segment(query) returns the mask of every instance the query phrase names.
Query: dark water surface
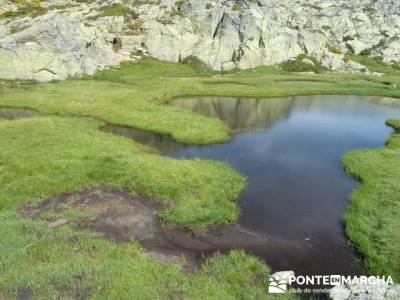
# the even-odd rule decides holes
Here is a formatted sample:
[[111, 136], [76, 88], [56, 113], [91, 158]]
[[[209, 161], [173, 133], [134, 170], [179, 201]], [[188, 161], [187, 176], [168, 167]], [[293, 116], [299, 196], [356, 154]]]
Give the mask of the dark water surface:
[[270, 251], [254, 250], [255, 254], [264, 257], [274, 270], [294, 270], [298, 273], [309, 274], [359, 274], [361, 270], [351, 247], [347, 246], [343, 226], [343, 219], [351, 192], [357, 187], [357, 182], [343, 171], [341, 160], [343, 155], [350, 150], [383, 146], [392, 130], [384, 125], [387, 118], [400, 118], [400, 100], [375, 97], [343, 96], [309, 96], [276, 99], [201, 98], [177, 99], [171, 105], [192, 110], [198, 113], [222, 119], [235, 133], [230, 142], [216, 145], [183, 147], [167, 154], [179, 158], [195, 158], [218, 160], [230, 164], [248, 179], [248, 188], [240, 200], [241, 214], [239, 223], [244, 227], [291, 241], [297, 241], [303, 251], [296, 250], [291, 253], [274, 253]]
[[106, 124], [100, 128], [101, 131], [125, 137], [126, 138], [132, 139], [141, 144], [154, 148], [163, 153], [169, 153], [189, 146], [188, 144], [182, 143], [175, 140], [170, 136], [168, 135], [159, 134], [143, 130], [132, 128], [131, 127], [117, 126], [110, 124]]

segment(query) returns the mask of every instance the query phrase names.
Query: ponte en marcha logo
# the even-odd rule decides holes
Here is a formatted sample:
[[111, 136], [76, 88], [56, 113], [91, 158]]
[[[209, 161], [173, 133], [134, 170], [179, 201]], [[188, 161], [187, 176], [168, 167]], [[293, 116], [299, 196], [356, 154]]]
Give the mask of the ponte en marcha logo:
[[273, 294], [286, 293], [326, 293], [333, 287], [339, 285], [390, 285], [394, 284], [393, 280], [391, 276], [356, 276], [334, 275], [301, 275], [295, 276], [293, 271], [276, 272], [269, 277], [269, 281], [268, 292]]

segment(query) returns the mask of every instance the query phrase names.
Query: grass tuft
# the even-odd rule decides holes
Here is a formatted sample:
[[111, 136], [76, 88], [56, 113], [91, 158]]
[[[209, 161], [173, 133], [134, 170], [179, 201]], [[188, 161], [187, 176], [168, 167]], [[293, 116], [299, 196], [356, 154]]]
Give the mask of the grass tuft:
[[384, 148], [376, 150], [361, 150], [348, 153], [344, 158], [344, 165], [347, 172], [360, 180], [362, 185], [352, 194], [350, 205], [346, 217], [346, 232], [365, 258], [365, 264], [370, 274], [392, 276], [396, 282], [400, 282], [400, 184], [400, 120], [388, 120], [387, 124], [397, 130], [392, 135]]

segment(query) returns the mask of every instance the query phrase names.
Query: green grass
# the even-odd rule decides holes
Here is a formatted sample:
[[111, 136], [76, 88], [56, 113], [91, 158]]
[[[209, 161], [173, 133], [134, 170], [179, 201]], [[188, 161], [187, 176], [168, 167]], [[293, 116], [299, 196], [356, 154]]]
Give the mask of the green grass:
[[54, 230], [48, 229], [44, 222], [24, 220], [12, 212], [1, 212], [0, 217], [0, 262], [1, 266], [0, 293], [12, 297], [24, 290], [32, 290], [36, 299], [76, 299], [86, 295], [93, 299], [164, 299], [268, 299], [266, 292], [269, 269], [256, 259], [239, 251], [235, 251], [226, 256], [219, 255], [213, 260], [208, 262], [195, 273], [190, 275], [185, 275], [179, 265], [162, 265], [152, 259], [135, 243], [120, 245], [108, 242], [90, 233], [79, 231], [69, 226]]
[[393, 276], [396, 282], [400, 282], [400, 174], [400, 121], [390, 120], [386, 123], [396, 129], [384, 148], [376, 150], [365, 150], [350, 152], [344, 158], [344, 164], [347, 172], [360, 180], [363, 184], [352, 194], [350, 205], [346, 217], [346, 232], [365, 258], [367, 268], [371, 274], [388, 275]]
[[241, 252], [233, 252], [227, 256], [218, 256], [213, 262], [208, 262], [193, 275], [184, 275], [180, 265], [161, 265], [151, 258], [136, 244], [118, 245], [104, 240], [93, 233], [84, 232], [73, 224], [54, 230], [48, 228], [45, 219], [34, 221], [24, 219], [17, 213], [20, 205], [27, 202], [40, 203], [42, 199], [66, 191], [78, 190], [85, 186], [102, 185], [117, 188], [127, 188], [136, 193], [152, 196], [168, 207], [159, 215], [166, 224], [198, 228], [215, 223], [225, 223], [237, 219], [238, 211], [235, 201], [244, 186], [244, 180], [231, 169], [223, 164], [207, 161], [175, 160], [159, 156], [152, 151], [131, 141], [100, 132], [101, 122], [82, 118], [38, 117], [14, 121], [0, 120], [0, 180], [2, 188], [0, 192], [0, 295], [13, 297], [24, 291], [33, 291], [35, 298], [77, 298], [83, 295], [90, 295], [91, 299], [129, 299], [133, 296], [139, 299], [191, 298], [196, 299], [212, 298], [231, 299], [255, 297], [267, 299], [268, 268], [256, 259]]
[[[16, 87], [14, 83], [6, 84], [1, 86], [0, 106], [33, 108], [45, 113], [91, 116], [114, 124], [134, 127], [171, 135], [178, 141], [203, 144], [227, 141], [229, 137], [229, 131], [221, 121], [197, 115], [187, 111], [158, 105], [179, 96], [214, 95], [250, 97], [272, 97], [319, 94], [343, 94], [380, 95], [392, 97], [400, 97], [400, 76], [391, 76], [386, 79], [397, 85], [397, 88], [373, 81], [365, 77], [353, 75], [321, 74], [295, 74], [268, 68], [261, 68], [224, 74], [218, 74], [186, 64], [176, 64], [161, 62], [151, 59], [145, 59], [135, 64], [128, 64], [117, 70], [113, 69], [100, 72], [92, 79], [71, 80], [50, 84], [35, 85], [29, 84]], [[313, 84], [304, 84], [304, 81], [313, 81]], [[385, 76], [377, 80], [385, 80]]]
[[[0, 239], [0, 295], [14, 296], [22, 289], [30, 287], [39, 298], [72, 298], [86, 292], [93, 298], [130, 298], [133, 294], [139, 298], [267, 298], [265, 277], [269, 269], [255, 259], [236, 252], [229, 256], [221, 256], [215, 261], [207, 263], [194, 275], [184, 275], [179, 266], [158, 264], [151, 259], [135, 244], [120, 246], [105, 241], [91, 233], [82, 231], [71, 224], [55, 230], [48, 230], [44, 221], [30, 221], [22, 219], [17, 212], [20, 205], [29, 202], [38, 203], [52, 195], [98, 185], [128, 189], [132, 192], [150, 196], [165, 205], [159, 216], [165, 224], [195, 229], [235, 221], [239, 213], [236, 201], [245, 184], [245, 180], [228, 166], [217, 162], [194, 160], [176, 160], [164, 157], [129, 140], [99, 131], [102, 121], [171, 135], [178, 141], [203, 144], [228, 141], [230, 131], [221, 121], [195, 114], [189, 111], [161, 105], [179, 96], [209, 96], [272, 97], [320, 94], [340, 94], [379, 95], [400, 98], [400, 71], [383, 65], [379, 67], [389, 71], [387, 76], [373, 78], [355, 75], [291, 73], [272, 67], [226, 73], [215, 73], [200, 66], [195, 59], [180, 65], [146, 58], [134, 64], [125, 64], [121, 68], [101, 71], [94, 76], [46, 84], [28, 82], [2, 81], [0, 85], [0, 107], [19, 107], [35, 109], [47, 115], [14, 121], [0, 120]], [[399, 140], [395, 134], [386, 150], [351, 153], [345, 160], [350, 172], [362, 178], [364, 183], [354, 197], [347, 217], [348, 233], [365, 256], [372, 272], [393, 272], [398, 279], [398, 239], [393, 241], [393, 235], [399, 232], [396, 221], [384, 223], [385, 215], [396, 214], [390, 211], [379, 212], [373, 202], [357, 200], [357, 194], [363, 192], [372, 199], [378, 199], [386, 205], [398, 205], [395, 190], [400, 167], [391, 155], [397, 153], [394, 144]], [[388, 175], [383, 180], [371, 175], [371, 171]], [[370, 166], [375, 160], [375, 165], [360, 176], [364, 164]], [[368, 244], [368, 234], [375, 233], [378, 237]], [[369, 222], [357, 221], [358, 217], [371, 216]], [[371, 153], [371, 160], [364, 161], [364, 153]]]
[[62, 192], [78, 190], [86, 186], [103, 185], [120, 188], [128, 187], [132, 192], [153, 196], [160, 201], [170, 205], [159, 214], [166, 223], [193, 228], [200, 228], [212, 224], [232, 222], [237, 219], [238, 211], [235, 201], [244, 187], [244, 180], [229, 167], [216, 162], [195, 160], [173, 160], [148, 151], [143, 147], [128, 140], [101, 132], [97, 129], [103, 123], [90, 120], [55, 117], [41, 117], [14, 121], [0, 121], [0, 143], [1, 171], [0, 180], [2, 188], [0, 195], [0, 210], [14, 209], [19, 205], [27, 201], [37, 201]]
[[389, 75], [399, 76], [400, 74], [399, 70], [392, 66], [393, 65], [386, 64], [382, 62], [377, 58], [373, 58], [365, 56], [359, 55], [348, 55], [347, 58], [364, 65], [371, 71], [382, 73]]
[[[91, 116], [110, 123], [138, 128], [172, 135], [176, 140], [201, 144], [225, 141], [229, 139], [229, 130], [220, 120], [212, 119], [175, 108], [161, 106], [144, 100], [149, 92], [127, 85], [105, 81], [71, 80], [48, 85], [30, 85], [23, 89], [11, 89], [3, 93], [0, 101], [0, 105], [14, 107], [21, 106], [34, 109], [47, 114], [59, 114]], [[188, 129], [188, 123], [192, 124]]]
[[241, 5], [237, 4], [234, 4], [232, 7], [232, 11], [241, 11], [242, 8]]
[[25, 4], [18, 7], [18, 9], [14, 11], [8, 11], [0, 15], [0, 19], [3, 18], [13, 18], [11, 19], [17, 18], [21, 18], [25, 17], [30, 16], [34, 18], [38, 16], [44, 15], [47, 11], [46, 9], [36, 5], [29, 4]]
[[[319, 74], [328, 71], [328, 69], [323, 67], [315, 58], [307, 55], [302, 54], [298, 56], [295, 60], [289, 60], [281, 64], [282, 69], [287, 72], [313, 72]], [[311, 62], [312, 63], [308, 63], [304, 61], [305, 59]]]
[[100, 12], [102, 17], [109, 16], [124, 16], [129, 14], [134, 15], [136, 15], [137, 14], [128, 7], [119, 5], [114, 5], [112, 6], [106, 6], [99, 9]]

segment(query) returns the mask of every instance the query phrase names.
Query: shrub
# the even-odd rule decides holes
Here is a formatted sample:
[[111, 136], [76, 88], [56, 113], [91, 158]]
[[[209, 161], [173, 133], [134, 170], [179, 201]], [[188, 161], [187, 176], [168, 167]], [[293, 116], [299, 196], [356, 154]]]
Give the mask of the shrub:
[[142, 29], [144, 22], [142, 19], [137, 19], [136, 21], [128, 23], [128, 28], [131, 32], [131, 34], [135, 35], [139, 35]]
[[23, 17], [30, 16], [34, 18], [41, 15], [46, 14], [47, 10], [39, 5], [33, 4], [25, 4], [27, 5], [22, 5], [15, 11], [8, 11], [1, 15], [2, 17], [11, 18], [18, 18]]
[[173, 11], [169, 12], [169, 14], [171, 17], [176, 16], [183, 16], [183, 13], [181, 11], [177, 10], [171, 10]]
[[323, 25], [322, 28], [324, 31], [328, 31], [332, 28], [331, 27], [327, 25]]
[[191, 55], [186, 57], [180, 61], [184, 64], [190, 65], [193, 69], [201, 71], [205, 71], [209, 70], [209, 67], [202, 61], [197, 57], [197, 56]]
[[344, 36], [343, 39], [344, 42], [350, 41], [354, 40], [354, 37], [347, 35], [349, 36]]
[[241, 11], [241, 6], [238, 4], [236, 4], [232, 6], [232, 11]]
[[360, 55], [363, 56], [370, 56], [372, 52], [372, 49], [370, 48], [366, 49], [365, 49], [360, 52]]
[[330, 49], [329, 47], [329, 51], [336, 54], [342, 54], [341, 50], [339, 48], [331, 47]]
[[[300, 54], [297, 58], [293, 60], [289, 60], [281, 64], [281, 67], [283, 71], [292, 72], [313, 72], [319, 74], [324, 72], [327, 71], [327, 68], [323, 67], [315, 58], [304, 54]], [[305, 59], [309, 60], [313, 63], [311, 64], [304, 61]]]

